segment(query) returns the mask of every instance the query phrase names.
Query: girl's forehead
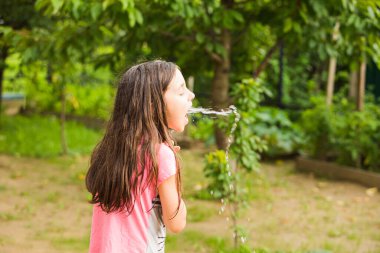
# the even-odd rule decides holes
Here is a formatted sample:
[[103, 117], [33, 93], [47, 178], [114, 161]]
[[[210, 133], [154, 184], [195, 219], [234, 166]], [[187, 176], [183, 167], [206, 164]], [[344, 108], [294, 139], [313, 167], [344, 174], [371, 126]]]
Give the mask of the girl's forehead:
[[170, 83], [168, 88], [170, 88], [175, 89], [181, 87], [184, 83], [185, 85], [185, 81], [183, 76], [179, 69], [176, 69], [176, 71], [173, 77], [173, 78]]

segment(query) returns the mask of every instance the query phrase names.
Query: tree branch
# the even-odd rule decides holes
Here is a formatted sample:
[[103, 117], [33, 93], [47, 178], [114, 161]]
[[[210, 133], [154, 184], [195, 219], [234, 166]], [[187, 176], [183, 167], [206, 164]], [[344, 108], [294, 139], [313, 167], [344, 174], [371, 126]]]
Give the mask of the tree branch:
[[269, 50], [266, 54], [263, 60], [259, 65], [257, 69], [253, 72], [253, 78], [256, 79], [265, 68], [276, 49], [278, 48], [281, 42], [281, 38], [279, 38], [276, 42]]
[[222, 57], [215, 53], [210, 51], [207, 49], [205, 49], [206, 53], [211, 57], [212, 61], [216, 62], [217, 63], [222, 63], [223, 61]]

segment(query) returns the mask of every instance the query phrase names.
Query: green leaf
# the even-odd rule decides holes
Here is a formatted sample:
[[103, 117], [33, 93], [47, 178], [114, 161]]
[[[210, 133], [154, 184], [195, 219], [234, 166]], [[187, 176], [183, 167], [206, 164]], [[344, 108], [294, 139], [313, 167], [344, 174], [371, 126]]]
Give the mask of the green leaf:
[[63, 6], [64, 2], [63, 0], [51, 0], [51, 1], [53, 8], [53, 14], [59, 13], [58, 12], [61, 8]]
[[205, 36], [201, 33], [197, 33], [196, 36], [196, 41], [200, 44], [202, 44], [205, 40]]
[[292, 28], [292, 20], [289, 18], [287, 18], [284, 23], [284, 33], [285, 33], [289, 32]]
[[113, 4], [114, 4], [115, 0], [105, 0], [104, 2], [103, 0], [102, 8], [103, 6], [103, 10], [105, 10], [110, 6]]
[[124, 11], [128, 9], [129, 5], [129, 0], [118, 0], [121, 2], [122, 6], [122, 10]]
[[136, 18], [134, 13], [133, 12], [129, 12], [128, 19], [129, 17], [129, 23], [130, 27], [134, 27], [136, 23]]
[[374, 20], [376, 20], [376, 16], [371, 6], [369, 6], [367, 7], [368, 13], [371, 19], [372, 18]]
[[102, 11], [102, 7], [101, 3], [94, 3], [91, 7], [91, 16], [94, 22], [95, 21], [97, 20], [99, 16]]
[[4, 34], [4, 36], [6, 36], [12, 33], [13, 29], [11, 27], [5, 26], [1, 26], [0, 24], [0, 34]]
[[139, 10], [136, 9], [135, 13], [136, 17], [136, 19], [137, 23], [141, 25], [142, 23], [143, 25], [143, 18], [142, 14]]
[[35, 6], [36, 10], [41, 10], [46, 7], [50, 4], [50, 0], [38, 0], [35, 2]]
[[231, 12], [235, 20], [236, 20], [241, 23], [244, 23], [244, 18], [243, 16], [240, 12], [232, 10]]
[[213, 45], [211, 42], [206, 44], [206, 48], [209, 52], [213, 52]]
[[73, 4], [73, 6], [72, 11], [75, 18], [78, 19], [80, 18], [79, 9], [82, 4], [83, 3], [79, 0], [71, 0]]

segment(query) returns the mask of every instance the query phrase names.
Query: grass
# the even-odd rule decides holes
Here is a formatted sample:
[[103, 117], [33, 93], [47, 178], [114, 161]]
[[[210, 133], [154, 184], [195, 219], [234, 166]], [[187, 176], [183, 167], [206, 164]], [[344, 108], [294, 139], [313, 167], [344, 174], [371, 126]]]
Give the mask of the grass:
[[80, 251], [87, 251], [89, 243], [89, 237], [87, 236], [79, 238], [73, 237], [62, 237], [58, 236], [56, 237], [51, 239], [52, 244], [56, 249], [61, 250], [66, 250], [79, 252]]
[[[202, 159], [204, 152], [200, 150], [182, 150], [185, 197], [188, 208], [188, 227], [183, 233], [176, 235], [168, 234], [166, 249], [170, 253], [189, 252], [242, 253], [246, 252], [267, 253], [342, 253], [351, 248], [355, 250], [363, 246], [364, 240], [380, 241], [377, 235], [378, 229], [367, 226], [368, 220], [361, 221], [359, 213], [349, 214], [357, 218], [354, 226], [347, 224], [336, 224], [336, 218], [342, 208], [346, 209], [350, 207], [336, 204], [337, 196], [328, 201], [326, 197], [332, 195], [334, 191], [323, 193], [333, 187], [333, 182], [323, 186], [318, 193], [312, 191], [313, 184], [318, 185], [318, 180], [312, 181], [307, 185], [301, 185], [306, 180], [303, 174], [299, 175], [268, 165], [264, 166], [263, 171], [270, 171], [271, 176], [247, 175], [247, 181], [251, 181], [254, 192], [249, 207], [243, 211], [243, 217], [239, 224], [247, 229], [248, 243], [237, 249], [233, 249], [230, 223], [226, 222], [226, 214], [218, 215], [220, 205], [219, 201], [200, 200], [193, 197], [205, 186], [205, 180], [202, 174]], [[13, 251], [24, 252], [27, 242], [19, 244], [8, 238], [18, 238], [18, 234], [32, 235], [31, 241], [40, 247], [45, 247], [46, 251], [55, 253], [66, 252], [87, 252], [91, 219], [91, 206], [86, 202], [89, 196], [84, 187], [84, 177], [89, 156], [50, 157], [46, 159], [2, 157], [0, 163], [7, 170], [0, 170], [0, 201], [5, 204], [0, 208], [0, 238], [7, 238], [0, 242], [0, 251], [13, 244]], [[21, 229], [16, 229], [16, 224], [24, 224]], [[12, 199], [11, 203], [5, 200]], [[365, 194], [361, 187], [359, 190]], [[5, 235], [1, 231], [7, 231]], [[357, 252], [367, 252], [362, 250]]]
[[[172, 253], [188, 252], [239, 253], [249, 252], [264, 253], [340, 253], [346, 252], [376, 253], [375, 247], [380, 245], [380, 219], [378, 218], [380, 198], [377, 193], [371, 197], [366, 196], [364, 187], [312, 177], [306, 174], [297, 174], [293, 169], [291, 163], [263, 163], [262, 173], [245, 175], [242, 188], [249, 191], [249, 204], [243, 211], [239, 223], [247, 232], [247, 242], [241, 248], [233, 249], [232, 242], [231, 219], [227, 220], [228, 210], [219, 216], [220, 201], [199, 199], [200, 192], [205, 191], [208, 181], [203, 175], [203, 159], [206, 149], [181, 150], [184, 196], [188, 210], [188, 225], [185, 231], [177, 235], [168, 234], [166, 251]], [[88, 150], [92, 149], [99, 137], [99, 133], [72, 122], [67, 124], [68, 130], [81, 133], [68, 135], [71, 140], [82, 146], [75, 155], [60, 157], [59, 153], [60, 145], [55, 143], [56, 151], [48, 150], [48, 154], [39, 153], [48, 148], [53, 138], [59, 131], [56, 119], [35, 117], [27, 119], [18, 116], [3, 119], [2, 137], [0, 152], [5, 152], [4, 138], [8, 140], [6, 144], [14, 147], [7, 152], [15, 156], [0, 155], [0, 225], [0, 252], [50, 252], [54, 253], [73, 252], [87, 252], [89, 239], [92, 209], [88, 202], [89, 196], [84, 185], [84, 179], [88, 166]], [[22, 141], [27, 135], [42, 141], [37, 151], [25, 152], [33, 148], [33, 140]], [[18, 144], [14, 145], [8, 141], [19, 132], [28, 132], [14, 138]], [[59, 143], [59, 138], [54, 137], [55, 141]], [[89, 140], [81, 140], [87, 136]], [[37, 159], [29, 156], [42, 157]], [[29, 244], [36, 245], [34, 249]], [[36, 128], [40, 123], [41, 129]], [[75, 146], [70, 147], [75, 151]]]
[[[44, 158], [57, 156], [61, 153], [60, 134], [60, 129], [59, 120], [53, 116], [49, 117], [33, 116], [29, 117], [21, 116], [10, 116], [2, 115], [1, 122], [0, 145], [0, 152], [17, 156], [23, 156]], [[67, 121], [65, 127], [67, 142], [70, 154], [87, 154], [91, 152], [94, 146], [101, 136], [100, 132], [89, 129], [78, 123], [71, 121]]]
[[196, 206], [190, 206], [187, 211], [188, 213], [187, 218], [188, 222], [198, 222], [205, 221], [210, 218], [213, 214], [213, 210], [205, 208], [199, 205], [194, 205]]

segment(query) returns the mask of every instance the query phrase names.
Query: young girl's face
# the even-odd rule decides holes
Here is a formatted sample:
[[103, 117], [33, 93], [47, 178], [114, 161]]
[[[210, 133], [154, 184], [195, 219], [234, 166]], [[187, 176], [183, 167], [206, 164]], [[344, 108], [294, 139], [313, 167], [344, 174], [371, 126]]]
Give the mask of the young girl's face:
[[192, 101], [195, 96], [191, 91], [187, 89], [184, 78], [181, 72], [177, 68], [175, 74], [168, 87], [164, 95], [164, 99], [166, 106], [166, 116], [168, 123], [168, 127], [178, 132], [182, 132], [188, 123], [187, 113], [189, 109], [192, 105]]

